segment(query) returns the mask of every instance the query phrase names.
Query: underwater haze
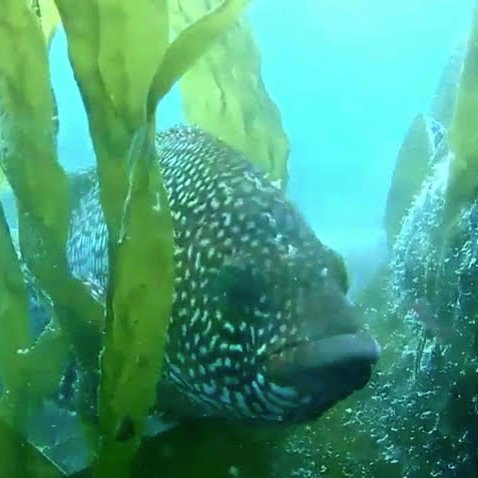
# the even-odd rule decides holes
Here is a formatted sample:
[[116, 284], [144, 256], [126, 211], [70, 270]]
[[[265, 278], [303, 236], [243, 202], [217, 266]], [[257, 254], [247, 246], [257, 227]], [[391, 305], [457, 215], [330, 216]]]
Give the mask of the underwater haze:
[[40, 1], [0, 0], [0, 165], [2, 173], [0, 217], [0, 478], [383, 478], [478, 478], [478, 0], [138, 0]]
[[[264, 82], [272, 98], [280, 108], [283, 123], [290, 142], [288, 195], [324, 241], [344, 254], [350, 268], [352, 291], [365, 285], [386, 255], [386, 242], [382, 226], [386, 198], [397, 153], [408, 125], [417, 112], [428, 110], [440, 76], [453, 49], [467, 37], [474, 0], [343, 0], [302, 0], [296, 3], [285, 0], [258, 0], [251, 3], [249, 14], [262, 57]], [[58, 137], [59, 158], [68, 169], [76, 170], [94, 162], [94, 152], [88, 132], [86, 114], [68, 61], [65, 32], [60, 28], [53, 40], [50, 56], [52, 80], [57, 99], [61, 126]], [[160, 106], [157, 118], [158, 129], [182, 122], [181, 100], [175, 88]]]

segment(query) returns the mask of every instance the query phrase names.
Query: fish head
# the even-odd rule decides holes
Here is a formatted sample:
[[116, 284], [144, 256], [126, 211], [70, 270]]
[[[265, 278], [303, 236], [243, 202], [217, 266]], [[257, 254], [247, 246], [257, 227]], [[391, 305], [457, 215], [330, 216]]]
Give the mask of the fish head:
[[[252, 422], [294, 423], [316, 418], [336, 403], [367, 384], [379, 353], [378, 345], [370, 335], [360, 332], [361, 324], [356, 312], [346, 296], [348, 287], [347, 274], [343, 261], [336, 253], [319, 242], [303, 221], [283, 204], [289, 217], [289, 227], [280, 227], [280, 220], [269, 212], [270, 230], [256, 218], [254, 223], [262, 226], [251, 234], [250, 240], [221, 253], [222, 261], [204, 269], [202, 299], [208, 305], [196, 310], [193, 329], [183, 324], [183, 339], [191, 345], [180, 353], [184, 367], [178, 366], [176, 371], [182, 378], [183, 392], [190, 397], [201, 416], [235, 418]], [[253, 239], [255, 234], [263, 239]]]
[[227, 265], [219, 275], [221, 283], [223, 315], [229, 318], [223, 334], [229, 334], [228, 346], [230, 351], [242, 349], [245, 354], [236, 361], [238, 372], [243, 375], [243, 388], [251, 395], [259, 399], [256, 412], [258, 417], [274, 421], [289, 422], [302, 421], [317, 417], [337, 402], [366, 385], [371, 376], [372, 367], [378, 357], [378, 347], [374, 339], [367, 334], [359, 333], [360, 323], [353, 307], [346, 298], [347, 285], [345, 268], [340, 259], [330, 250], [323, 250], [319, 262], [307, 264], [299, 257], [283, 256], [272, 262], [269, 269], [261, 267], [252, 260]]

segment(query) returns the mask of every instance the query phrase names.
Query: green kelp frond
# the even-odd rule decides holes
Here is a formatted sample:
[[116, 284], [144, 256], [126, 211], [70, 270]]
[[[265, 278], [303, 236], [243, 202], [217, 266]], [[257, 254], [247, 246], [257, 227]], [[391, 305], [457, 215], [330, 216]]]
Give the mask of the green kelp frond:
[[63, 478], [66, 476], [60, 471], [39, 451], [24, 438], [18, 431], [14, 430], [0, 419], [0, 455], [2, 459], [0, 476], [3, 478]]
[[[12, 242], [8, 226], [4, 214], [3, 209], [0, 204], [0, 257], [2, 266], [0, 270], [0, 381], [4, 390], [3, 396], [8, 395], [12, 397], [11, 401], [15, 403], [19, 397], [25, 394], [27, 385], [29, 381], [28, 371], [24, 366], [23, 356], [31, 345], [28, 327], [27, 294], [17, 255]], [[5, 415], [5, 410], [1, 409], [2, 415]]]
[[63, 369], [68, 349], [64, 338], [48, 331], [44, 332], [38, 341], [33, 344], [29, 332], [27, 301], [27, 294], [23, 276], [4, 213], [0, 204], [0, 258], [2, 266], [0, 270], [0, 385], [0, 454], [2, 458], [2, 476], [22, 477], [32, 476], [57, 477], [61, 475], [45, 458], [20, 436], [24, 430], [29, 415], [34, 409], [40, 398], [52, 393], [58, 385]]
[[[230, 29], [249, 0], [225, 0], [217, 3], [216, 8], [205, 8], [202, 12], [202, 16], [198, 16], [197, 21], [190, 23], [178, 33], [175, 39], [167, 50], [161, 65], [155, 77], [151, 92], [150, 103], [154, 109], [157, 101], [161, 98], [171, 89], [175, 82], [191, 69], [215, 41], [225, 32]], [[174, 12], [174, 4], [170, 8]]]
[[97, 0], [98, 18], [98, 64], [105, 91], [114, 108], [117, 121], [122, 121], [128, 129], [129, 139], [136, 128], [146, 123], [146, 100], [154, 77], [168, 47], [168, 30], [169, 26], [166, 0], [140, 0], [133, 6], [131, 0]]
[[[221, 38], [184, 76], [179, 83], [183, 101], [185, 117], [192, 124], [196, 124], [245, 154], [254, 164], [267, 173], [270, 179], [285, 189], [287, 181], [287, 161], [289, 150], [288, 140], [282, 125], [279, 111], [265, 89], [261, 76], [261, 63], [259, 50], [255, 44], [250, 26], [244, 17], [235, 22]], [[188, 27], [192, 19], [200, 18], [211, 7], [219, 4], [221, 0], [208, 1], [170, 0], [171, 18], [173, 33], [178, 34]]]
[[19, 240], [22, 254], [31, 270], [53, 301], [57, 320], [71, 342], [82, 364], [92, 371], [96, 365], [99, 340], [98, 335], [102, 312], [87, 293], [85, 287], [70, 276], [66, 262], [65, 247], [68, 225], [68, 214], [66, 180], [64, 173], [57, 161], [55, 147], [55, 126], [52, 119], [54, 110], [52, 93], [49, 81], [46, 47], [41, 29], [34, 15], [24, 2], [6, 0], [0, 3], [0, 44], [3, 50], [0, 60], [0, 108], [2, 115], [2, 150], [1, 165], [18, 200], [19, 216]]
[[[3, 53], [0, 57], [0, 87], [1, 137], [0, 162], [16, 197], [18, 205], [19, 241], [22, 256], [34, 276], [52, 300], [57, 330], [47, 329], [34, 347], [25, 342], [26, 307], [23, 289], [19, 289], [21, 280], [16, 280], [16, 288], [4, 286], [1, 303], [17, 304], [4, 313], [4, 333], [12, 335], [12, 342], [2, 358], [7, 391], [2, 398], [2, 412], [17, 429], [22, 427], [14, 410], [20, 410], [22, 416], [26, 416], [29, 407], [42, 392], [52, 393], [58, 384], [67, 350], [72, 346], [82, 366], [91, 373], [96, 369], [99, 349], [99, 328], [103, 313], [87, 292], [84, 286], [72, 278], [68, 270], [65, 252], [68, 222], [66, 178], [57, 161], [55, 149], [55, 126], [53, 120], [53, 99], [49, 76], [45, 41], [37, 19], [26, 3], [15, 0], [0, 1], [0, 43]], [[18, 373], [18, 380], [29, 380], [25, 392], [18, 396], [10, 392], [11, 387], [9, 373], [13, 376]], [[4, 248], [1, 261], [8, 261], [13, 268], [12, 246], [7, 242], [8, 232], [4, 230]], [[14, 358], [15, 348], [21, 352]], [[12, 278], [19, 271], [10, 273]]]
[[408, 130], [398, 153], [393, 174], [390, 188], [387, 199], [385, 214], [385, 228], [389, 247], [391, 248], [401, 227], [403, 217], [405, 216], [412, 203], [413, 198], [418, 192], [429, 170], [429, 161], [433, 151], [433, 146], [428, 131], [426, 120], [422, 114], [418, 114], [414, 119]]
[[49, 46], [52, 38], [58, 26], [60, 19], [54, 0], [28, 0], [27, 3], [36, 15], [39, 20], [47, 46]]
[[446, 194], [446, 200], [443, 219], [443, 224], [445, 232], [452, 226], [464, 206], [469, 205], [476, 197], [478, 189], [478, 7], [475, 9], [472, 26], [458, 88], [454, 112], [450, 128], [449, 136], [450, 148], [454, 155], [450, 165], [449, 179]]
[[[86, 108], [98, 166], [101, 202], [109, 233], [109, 279], [104, 341], [100, 364], [101, 368], [99, 402], [101, 445], [95, 469], [97, 476], [129, 476], [129, 466], [139, 444], [144, 420], [155, 399], [155, 385], [160, 376], [164, 341], [172, 303], [173, 261], [172, 226], [168, 207], [161, 181], [152, 182], [153, 174], [149, 172], [154, 131], [147, 121], [146, 105], [150, 83], [166, 48], [167, 34], [166, 11], [162, 2], [140, 1], [133, 3], [128, 1], [88, 0], [81, 3], [57, 0], [57, 4], [67, 36], [70, 59]], [[162, 208], [154, 209], [157, 197], [161, 198]], [[135, 141], [136, 132], [143, 140]]]
[[102, 443], [96, 470], [98, 476], [128, 476], [132, 459], [139, 443], [145, 419], [156, 398], [156, 384], [161, 372], [164, 344], [172, 303], [174, 267], [173, 258], [173, 230], [167, 198], [154, 156], [154, 130], [156, 105], [172, 84], [205, 50], [231, 19], [231, 7], [242, 2], [230, 0], [214, 13], [203, 19], [170, 45], [168, 40], [169, 26], [167, 2], [162, 0], [85, 0], [81, 2], [55, 0], [67, 35], [70, 59], [86, 108], [97, 161], [100, 186], [100, 198], [109, 233], [109, 277], [104, 345], [101, 360], [101, 372], [99, 400]]
[[[59, 20], [59, 16], [55, 6], [53, 0], [28, 0], [27, 3], [37, 17], [41, 26], [45, 40], [48, 46], [50, 45], [51, 39], [58, 25]], [[5, 190], [11, 190], [10, 186], [6, 177], [0, 169], [0, 191]], [[0, 132], [2, 127], [1, 118], [0, 119]]]

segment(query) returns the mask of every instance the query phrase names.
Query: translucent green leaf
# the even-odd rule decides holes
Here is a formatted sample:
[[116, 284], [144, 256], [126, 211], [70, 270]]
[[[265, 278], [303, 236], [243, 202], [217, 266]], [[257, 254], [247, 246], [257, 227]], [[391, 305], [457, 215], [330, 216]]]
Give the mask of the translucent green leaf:
[[[168, 24], [166, 3], [147, 0], [135, 2], [103, 0], [79, 2], [56, 0], [67, 36], [71, 62], [85, 103], [97, 159], [101, 202], [109, 233], [109, 262], [110, 266], [104, 348], [101, 358], [101, 377], [99, 397], [102, 443], [96, 470], [97, 474], [109, 473], [118, 476], [126, 476], [141, 435], [144, 419], [155, 400], [156, 384], [160, 377], [164, 343], [171, 309], [173, 284], [173, 231], [166, 195], [154, 154], [154, 111], [164, 89], [157, 85], [174, 82], [194, 58], [207, 47], [225, 22], [220, 18], [232, 19], [229, 5], [239, 2], [227, 2], [221, 11], [191, 29], [170, 46], [168, 42]], [[178, 62], [171, 55], [185, 55]]]
[[392, 245], [396, 236], [400, 230], [403, 218], [411, 205], [414, 197], [418, 192], [429, 170], [429, 162], [433, 151], [433, 147], [428, 132], [426, 121], [422, 114], [418, 114], [414, 119], [408, 130], [398, 153], [394, 170], [390, 189], [388, 194], [385, 215], [385, 225], [389, 246]]
[[[270, 179], [285, 189], [287, 179], [287, 161], [289, 149], [287, 137], [282, 125], [279, 111], [267, 92], [261, 77], [261, 63], [259, 50], [255, 44], [251, 30], [245, 18], [235, 21], [232, 26], [184, 76], [179, 82], [184, 108], [185, 117], [191, 123], [199, 126], [245, 154], [254, 164], [267, 173]], [[198, 0], [193, 2], [186, 0], [170, 0], [171, 22], [174, 32], [179, 33], [189, 26], [192, 19], [200, 18], [208, 9], [217, 5], [219, 1]]]
[[13, 477], [18, 478], [61, 478], [65, 476], [59, 469], [31, 445], [6, 423], [0, 419], [0, 455], [2, 458], [1, 476], [7, 478]]
[[118, 114], [118, 118], [134, 128], [146, 120], [146, 104], [145, 99], [148, 95], [153, 78], [156, 73], [168, 47], [168, 33], [169, 29], [167, 5], [167, 0], [136, 0], [133, 9], [130, 0], [98, 0], [99, 25], [99, 44], [98, 61], [100, 73], [110, 98]]
[[478, 124], [478, 8], [475, 8], [471, 32], [468, 43], [467, 50], [460, 78], [453, 117], [450, 127], [449, 136], [450, 147], [454, 155], [453, 159], [450, 164], [450, 173], [446, 195], [446, 201], [443, 219], [445, 230], [454, 222], [462, 207], [468, 205], [476, 196], [478, 185]]
[[[132, 170], [119, 244], [115, 252], [115, 260], [111, 262], [112, 269], [110, 278], [111, 308], [107, 316], [105, 348], [102, 357], [102, 371], [100, 395], [100, 407], [103, 442], [103, 450], [97, 470], [104, 472], [113, 468], [121, 472], [129, 465], [140, 440], [145, 418], [156, 399], [156, 385], [161, 375], [164, 346], [172, 303], [173, 285], [173, 233], [166, 195], [162, 185], [159, 169], [154, 159], [150, 133], [146, 130], [140, 130], [132, 145]], [[118, 465], [118, 456], [122, 457], [123, 464]]]
[[40, 23], [47, 45], [49, 45], [52, 37], [55, 32], [60, 20], [59, 15], [53, 0], [28, 0], [29, 5], [40, 20]]
[[249, 0], [224, 0], [214, 9], [206, 13], [199, 19], [182, 30], [167, 50], [164, 58], [154, 78], [149, 101], [151, 112], [155, 109], [157, 102], [171, 89], [175, 82], [183, 76], [198, 60], [218, 38], [222, 34], [230, 28], [237, 19], [239, 14]]
[[[162, 59], [160, 52], [167, 48], [167, 41], [160, 25], [166, 12], [153, 6], [150, 1], [116, 3], [113, 8], [108, 0], [100, 0], [84, 5], [58, 0], [57, 4], [66, 30], [71, 61], [85, 104], [96, 154], [99, 176], [101, 202], [109, 233], [109, 263], [110, 271], [103, 352], [101, 356], [101, 373], [99, 395], [101, 446], [95, 470], [98, 475], [126, 476], [140, 439], [144, 420], [156, 398], [156, 384], [160, 377], [164, 344], [172, 300], [173, 274], [173, 231], [168, 205], [159, 170], [154, 159], [154, 118], [146, 118], [146, 106], [150, 87], [142, 76], [143, 72], [156, 72]], [[153, 54], [145, 54], [137, 41], [147, 38], [148, 44], [157, 44]], [[138, 32], [140, 28], [149, 30], [149, 34]], [[100, 58], [100, 67], [95, 63], [95, 58]]]
[[2, 266], [0, 270], [0, 375], [1, 383], [9, 393], [15, 393], [23, 389], [28, 379], [21, 358], [31, 344], [28, 329], [27, 296], [25, 286], [15, 250], [11, 240], [8, 226], [1, 205], [0, 208], [0, 258]]
[[[67, 36], [69, 56], [73, 69], [88, 116], [89, 127], [97, 158], [98, 172], [101, 184], [106, 186], [101, 188], [100, 195], [105, 217], [111, 237], [117, 237], [119, 229], [119, 224], [127, 189], [127, 175], [124, 163], [131, 139], [131, 132], [124, 118], [118, 115], [110, 93], [110, 85], [106, 85], [99, 69], [99, 41], [100, 36], [99, 15], [99, 2], [95, 0], [84, 0], [80, 2], [73, 2], [69, 0], [55, 0]], [[108, 74], [105, 78], [114, 80], [114, 75]]]
[[5, 146], [2, 150], [1, 164], [18, 200], [20, 247], [29, 267], [53, 300], [58, 321], [73, 345], [83, 365], [90, 369], [94, 368], [98, 351], [99, 328], [102, 312], [86, 292], [85, 288], [70, 276], [66, 262], [65, 247], [68, 225], [67, 186], [65, 175], [57, 161], [55, 147], [55, 128], [52, 120], [54, 109], [48, 69], [46, 47], [41, 29], [33, 13], [24, 2], [6, 0], [0, 3], [0, 43], [4, 51], [0, 58], [0, 109], [2, 113], [2, 139]]

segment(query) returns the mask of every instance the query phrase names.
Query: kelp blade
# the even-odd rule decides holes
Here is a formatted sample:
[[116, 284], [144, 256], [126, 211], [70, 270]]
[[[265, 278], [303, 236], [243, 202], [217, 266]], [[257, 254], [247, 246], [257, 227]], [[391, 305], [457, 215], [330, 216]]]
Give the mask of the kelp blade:
[[4, 389], [4, 393], [16, 395], [26, 393], [26, 385], [29, 380], [22, 358], [30, 346], [32, 341], [29, 335], [27, 303], [27, 294], [22, 274], [16, 253], [11, 239], [9, 230], [2, 206], [0, 204], [0, 258], [2, 266], [0, 270], [0, 380]]
[[[289, 150], [288, 140], [282, 125], [279, 111], [265, 89], [261, 76], [261, 64], [259, 52], [246, 19], [240, 18], [233, 25], [184, 76], [179, 83], [183, 101], [185, 117], [191, 123], [199, 126], [245, 154], [258, 167], [267, 173], [270, 180], [285, 190], [287, 179], [287, 161]], [[220, 4], [219, 0], [210, 1], [200, 0], [193, 2], [186, 0], [170, 0], [171, 20], [174, 33], [178, 33], [184, 30], [192, 19], [199, 18], [212, 8]]]
[[443, 222], [445, 232], [453, 225], [463, 206], [468, 205], [476, 196], [478, 185], [478, 134], [477, 130], [478, 120], [478, 7], [475, 7], [472, 26], [458, 88], [454, 112], [450, 127], [449, 139], [450, 149], [455, 154], [450, 164], [449, 177], [446, 194]]
[[[0, 3], [0, 43], [3, 53], [0, 58], [0, 92], [2, 116], [2, 138], [5, 146], [2, 150], [1, 163], [15, 194], [18, 205], [19, 241], [23, 259], [41, 287], [53, 301], [53, 310], [60, 333], [45, 332], [35, 346], [29, 348], [24, 356], [24, 366], [30, 378], [28, 403], [39, 393], [52, 393], [58, 383], [68, 348], [64, 345], [72, 346], [86, 376], [92, 376], [97, 367], [102, 311], [89, 295], [84, 285], [72, 278], [68, 269], [65, 251], [69, 220], [66, 178], [56, 159], [54, 104], [49, 78], [46, 43], [38, 21], [25, 2], [6, 0]], [[23, 407], [23, 416], [29, 414], [24, 400], [19, 406], [8, 394], [2, 398], [2, 408], [14, 410]], [[87, 395], [83, 393], [82, 398], [87, 399]]]
[[167, 4], [167, 0], [137, 0], [133, 6], [131, 0], [97, 0], [98, 8], [99, 34], [98, 62], [99, 70], [108, 94], [115, 108], [117, 120], [125, 123], [129, 129], [130, 134], [141, 125], [146, 122], [146, 102], [153, 79], [168, 48], [168, 38], [169, 24]]
[[397, 234], [400, 230], [402, 221], [412, 203], [413, 198], [418, 191], [429, 170], [429, 161], [433, 151], [433, 146], [428, 131], [426, 120], [422, 114], [418, 114], [414, 119], [408, 130], [398, 153], [394, 170], [390, 189], [388, 194], [385, 213], [385, 226], [388, 244], [391, 249]]
[[[203, 15], [180, 31], [168, 49], [161, 65], [154, 79], [149, 100], [150, 111], [154, 111], [158, 102], [173, 86], [209, 49], [233, 24], [237, 19], [241, 11], [250, 0], [224, 0], [215, 7], [203, 12]], [[175, 5], [171, 4], [170, 9], [174, 11]]]
[[64, 333], [53, 319], [34, 341], [31, 330], [31, 321], [36, 319], [29, 316], [27, 301], [28, 297], [24, 280], [31, 280], [25, 277], [20, 265], [16, 246], [17, 240], [9, 230], [2, 206], [0, 205], [0, 258], [2, 265], [0, 276], [0, 383], [8, 393], [8, 400], [1, 403], [0, 412], [4, 417], [7, 411], [6, 406], [13, 403], [12, 399], [28, 382], [28, 402], [37, 402], [53, 393], [58, 386], [66, 363], [69, 351], [69, 346]]
[[[123, 160], [127, 152], [131, 138], [127, 127], [117, 115], [114, 100], [108, 91], [101, 73], [99, 65], [100, 45], [100, 31], [99, 27], [100, 17], [98, 0], [84, 0], [80, 2], [72, 2], [68, 0], [55, 0], [67, 38], [69, 57], [88, 117], [90, 132], [96, 152], [100, 184], [107, 185], [100, 190], [102, 206], [110, 235], [114, 238], [118, 237], [119, 223], [123, 208], [123, 202], [127, 189], [127, 175]], [[117, 68], [125, 67], [125, 61], [117, 61]], [[114, 82], [114, 76], [108, 73], [104, 79], [112, 78]]]
[[0, 474], [2, 478], [61, 478], [66, 476], [58, 468], [7, 424], [0, 419], [0, 455], [2, 459]]
[[[168, 45], [167, 8], [166, 2], [156, 2], [154, 9], [150, 0], [133, 3], [126, 1], [91, 0], [74, 5], [66, 0], [56, 0], [67, 36], [71, 61], [86, 107], [97, 158], [101, 202], [109, 232], [109, 262], [110, 266], [104, 348], [101, 359], [100, 408], [100, 424], [103, 441], [95, 473], [102, 476], [106, 473], [125, 477], [139, 441], [144, 419], [154, 402], [157, 382], [160, 377], [163, 347], [172, 303], [173, 273], [173, 230], [168, 205], [159, 170], [154, 159], [153, 129], [156, 104], [162, 94], [153, 81], [150, 90], [146, 89], [153, 65], [156, 69], [154, 79], [164, 77], [174, 82], [188, 65], [181, 62], [181, 68], [176, 68], [176, 63], [162, 62], [172, 47], [177, 53], [195, 51], [191, 61], [202, 52], [190, 40]], [[144, 55], [144, 46], [137, 43], [145, 38], [156, 47], [154, 55]], [[211, 44], [211, 38], [204, 36], [204, 46]], [[143, 70], [148, 73], [141, 78]]]
[[52, 38], [59, 24], [60, 20], [59, 14], [54, 2], [54, 0], [27, 0], [30, 6], [39, 19], [40, 23], [47, 45], [49, 45]]
[[[0, 96], [2, 100], [2, 131], [6, 146], [2, 152], [2, 166], [14, 191], [19, 207], [19, 234], [22, 253], [29, 267], [53, 300], [58, 320], [74, 346], [80, 360], [88, 368], [93, 368], [97, 353], [98, 333], [97, 326], [101, 312], [87, 294], [83, 286], [70, 276], [66, 262], [65, 247], [68, 225], [68, 214], [66, 180], [64, 173], [57, 161], [55, 147], [55, 129], [52, 117], [54, 109], [48, 70], [46, 47], [41, 30], [33, 13], [23, 2], [9, 0], [0, 3], [0, 15], [3, 19], [0, 31], [0, 42], [4, 52], [0, 60]], [[81, 320], [87, 314], [88, 320]]]
[[131, 154], [135, 156], [128, 197], [125, 207], [122, 232], [111, 271], [112, 319], [107, 325], [107, 332], [102, 362], [102, 386], [100, 398], [101, 418], [104, 424], [105, 452], [97, 470], [104, 472], [117, 464], [110, 462], [111, 458], [120, 454], [125, 457], [136, 449], [141, 438], [146, 416], [156, 400], [156, 386], [161, 376], [164, 347], [172, 302], [173, 286], [173, 243], [172, 224], [158, 166], [155, 162], [149, 132], [139, 131]]
[[[145, 70], [147, 80], [158, 68], [167, 45], [166, 3], [144, 0], [133, 4], [128, 1], [112, 2], [102, 0], [86, 2], [80, 6], [66, 1], [58, 0], [57, 3], [67, 35], [70, 57], [86, 107], [98, 165], [101, 202], [109, 233], [109, 278], [104, 346], [102, 354], [99, 399], [101, 446], [95, 469], [97, 475], [129, 476], [129, 468], [140, 439], [144, 420], [155, 400], [156, 383], [160, 376], [163, 348], [172, 302], [173, 267], [173, 233], [169, 210], [159, 171], [153, 168], [154, 132], [146, 112], [150, 84], [142, 75]], [[138, 39], [157, 45], [150, 55], [145, 55]]]

